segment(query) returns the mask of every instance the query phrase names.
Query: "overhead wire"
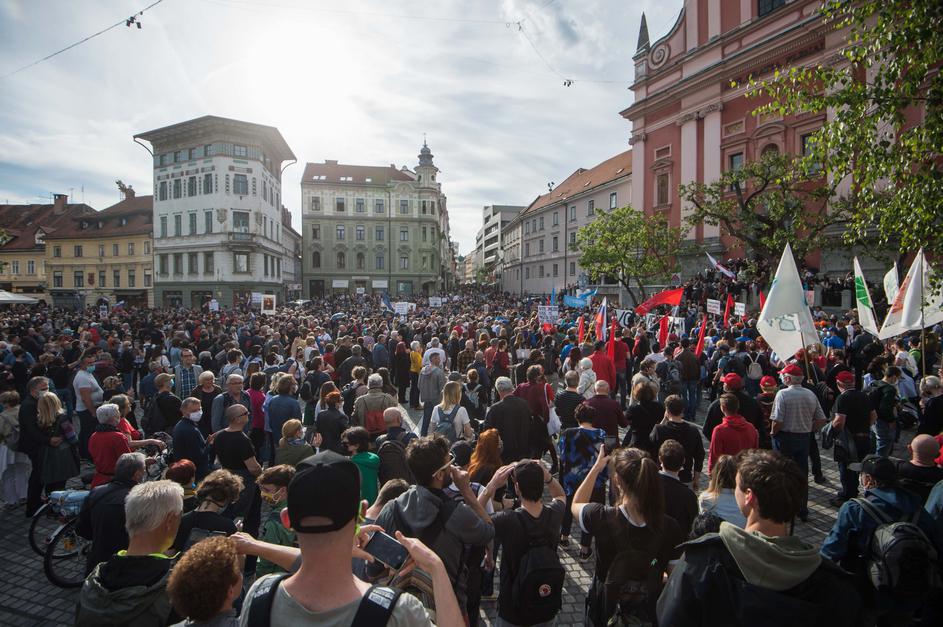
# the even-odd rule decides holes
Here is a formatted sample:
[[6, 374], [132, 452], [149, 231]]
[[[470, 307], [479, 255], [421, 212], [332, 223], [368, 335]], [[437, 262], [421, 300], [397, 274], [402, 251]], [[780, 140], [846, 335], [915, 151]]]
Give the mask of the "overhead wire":
[[8, 78], [25, 70], [40, 64], [93, 39], [121, 25], [129, 25], [137, 16], [141, 16], [146, 11], [151, 9], [164, 1], [162, 0], [156, 0], [149, 5], [127, 17], [101, 30], [37, 60], [1, 76], [0, 80]]

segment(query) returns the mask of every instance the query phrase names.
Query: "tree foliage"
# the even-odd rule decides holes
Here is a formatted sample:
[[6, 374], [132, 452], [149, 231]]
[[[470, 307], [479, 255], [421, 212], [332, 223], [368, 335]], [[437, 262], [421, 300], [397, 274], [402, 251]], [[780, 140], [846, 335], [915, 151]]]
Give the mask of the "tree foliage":
[[684, 229], [670, 226], [667, 217], [660, 213], [648, 216], [628, 206], [607, 211], [599, 211], [593, 222], [577, 230], [577, 249], [580, 253], [580, 264], [593, 277], [611, 276], [617, 279], [636, 300], [631, 290], [634, 284], [645, 298], [644, 284], [667, 280], [679, 269], [678, 256], [685, 254]]
[[826, 211], [826, 202], [832, 192], [815, 166], [805, 166], [795, 157], [774, 152], [764, 155], [760, 160], [746, 163], [741, 168], [726, 170], [718, 180], [707, 184], [696, 181], [680, 186], [680, 197], [694, 209], [687, 219], [690, 228], [700, 223], [721, 227], [723, 232], [733, 237], [749, 259], [777, 259], [787, 242], [799, 258], [824, 245], [828, 228], [844, 223], [847, 217], [843, 211]]
[[[834, 181], [850, 176], [851, 190], [831, 203], [846, 210], [851, 220], [845, 234], [849, 242], [858, 242], [875, 231], [880, 242], [905, 250], [915, 250], [921, 246], [936, 254], [943, 254], [943, 239], [940, 235], [943, 206], [943, 79], [939, 69], [943, 54], [943, 38], [939, 35], [943, 17], [943, 2], [903, 0], [826, 0], [820, 13], [831, 28], [844, 29], [847, 36], [838, 63], [808, 68], [792, 68], [763, 81], [751, 80], [751, 94], [771, 98], [771, 103], [760, 108], [757, 112], [787, 114], [829, 111], [831, 115], [813, 139], [807, 163], [821, 163]], [[917, 114], [918, 124], [908, 123], [908, 114]]]

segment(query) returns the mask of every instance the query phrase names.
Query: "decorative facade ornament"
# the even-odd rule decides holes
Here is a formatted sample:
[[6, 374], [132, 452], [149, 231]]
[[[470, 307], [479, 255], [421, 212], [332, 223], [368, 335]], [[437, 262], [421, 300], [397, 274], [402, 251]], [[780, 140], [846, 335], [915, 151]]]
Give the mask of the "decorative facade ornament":
[[629, 145], [633, 145], [638, 142], [645, 142], [647, 139], [647, 133], [643, 132], [635, 133], [630, 137], [629, 141]]
[[670, 55], [670, 48], [667, 42], [662, 42], [653, 48], [649, 56], [649, 64], [652, 69], [657, 69], [663, 65], [668, 59]]

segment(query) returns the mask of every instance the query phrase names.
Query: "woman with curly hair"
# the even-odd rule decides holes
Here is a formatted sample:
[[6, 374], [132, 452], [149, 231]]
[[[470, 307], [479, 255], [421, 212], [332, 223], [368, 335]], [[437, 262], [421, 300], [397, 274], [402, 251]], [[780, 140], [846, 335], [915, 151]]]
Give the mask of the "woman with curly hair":
[[221, 469], [211, 472], [198, 485], [195, 492], [199, 505], [192, 511], [185, 513], [182, 517], [173, 546], [178, 550], [186, 550], [193, 541], [214, 533], [221, 533], [228, 536], [238, 531], [232, 519], [222, 515], [222, 511], [237, 500], [244, 487], [243, 479], [230, 471]]
[[167, 593], [176, 612], [186, 617], [185, 621], [178, 623], [177, 627], [189, 627], [199, 625], [212, 625], [216, 627], [234, 627], [240, 624], [232, 603], [241, 595], [243, 580], [240, 559], [233, 540], [227, 537], [215, 536], [206, 538], [195, 544], [179, 560], [171, 571], [167, 585]]

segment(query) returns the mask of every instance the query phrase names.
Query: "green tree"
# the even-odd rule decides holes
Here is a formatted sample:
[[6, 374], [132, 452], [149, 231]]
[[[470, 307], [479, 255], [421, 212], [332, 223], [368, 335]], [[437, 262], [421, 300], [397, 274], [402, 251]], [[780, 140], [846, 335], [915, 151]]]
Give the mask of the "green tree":
[[605, 275], [616, 278], [628, 291], [634, 303], [638, 303], [632, 290], [636, 286], [646, 299], [645, 284], [669, 279], [671, 275], [679, 269], [678, 257], [686, 252], [683, 229], [670, 226], [667, 217], [660, 212], [648, 217], [630, 206], [604, 211], [598, 211], [595, 220], [577, 231], [577, 249], [580, 253], [579, 263], [592, 277], [597, 278]]
[[823, 19], [833, 29], [847, 29], [839, 63], [778, 72], [766, 80], [750, 80], [751, 94], [772, 100], [757, 111], [784, 114], [830, 111], [830, 117], [813, 137], [806, 156], [806, 164], [821, 164], [834, 181], [849, 177], [851, 190], [832, 200], [832, 206], [846, 209], [851, 219], [844, 235], [849, 242], [859, 242], [875, 232], [881, 244], [907, 251], [923, 247], [930, 252], [943, 255], [943, 238], [939, 237], [943, 207], [943, 163], [939, 156], [943, 148], [943, 74], [939, 73], [943, 50], [943, 37], [939, 36], [943, 17], [943, 3], [938, 1], [888, 0], [827, 0], [820, 11]]
[[748, 259], [777, 259], [788, 241], [799, 259], [824, 244], [828, 228], [841, 224], [847, 219], [843, 211], [826, 211], [826, 202], [832, 192], [816, 167], [805, 167], [794, 157], [773, 152], [765, 155], [760, 159], [723, 173], [719, 180], [707, 184], [694, 181], [679, 187], [680, 196], [693, 207], [687, 221], [690, 228], [700, 223], [721, 227], [722, 232], [733, 237]]

